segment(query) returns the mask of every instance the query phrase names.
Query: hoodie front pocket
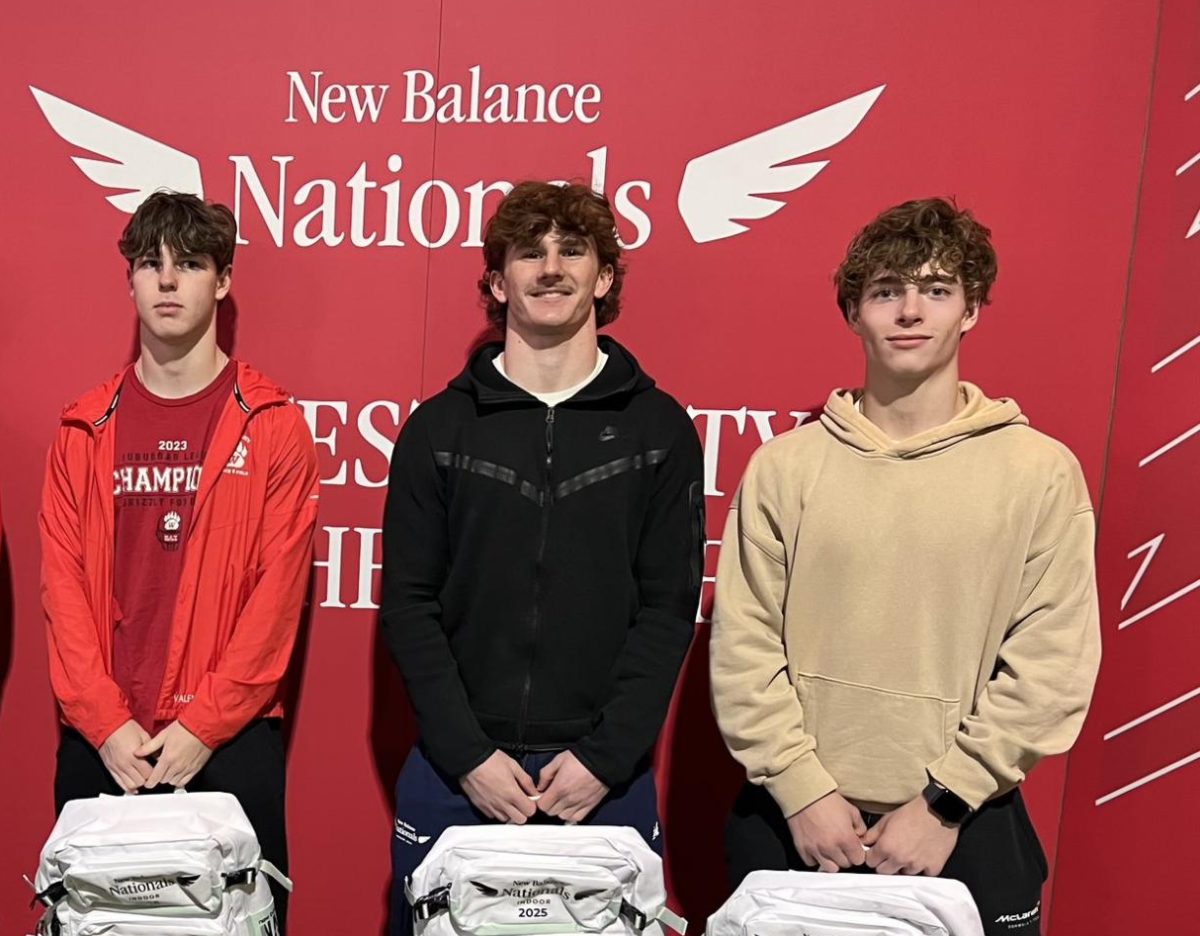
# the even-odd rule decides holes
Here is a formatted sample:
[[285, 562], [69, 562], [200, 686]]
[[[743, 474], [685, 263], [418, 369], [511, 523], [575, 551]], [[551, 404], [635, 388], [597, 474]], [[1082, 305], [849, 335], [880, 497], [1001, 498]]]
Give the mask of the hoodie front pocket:
[[805, 730], [816, 739], [816, 755], [847, 797], [882, 804], [900, 804], [914, 797], [926, 785], [925, 767], [949, 750], [960, 721], [959, 700], [884, 689], [807, 673], [797, 673], [796, 690], [803, 709]]

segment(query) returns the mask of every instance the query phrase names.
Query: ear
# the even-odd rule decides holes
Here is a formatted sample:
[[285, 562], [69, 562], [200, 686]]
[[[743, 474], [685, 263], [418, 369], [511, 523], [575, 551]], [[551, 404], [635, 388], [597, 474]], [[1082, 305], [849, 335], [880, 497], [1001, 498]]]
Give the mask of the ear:
[[489, 287], [494, 298], [501, 303], [507, 303], [506, 292], [504, 286], [504, 282], [502, 272], [495, 270], [491, 270], [488, 274]]
[[857, 303], [853, 303], [847, 308], [845, 319], [848, 328], [855, 334], [861, 337], [862, 332], [861, 327], [861, 322]]
[[225, 268], [218, 276], [216, 298], [218, 302], [224, 299], [228, 294], [231, 288], [232, 269], [232, 265]]
[[606, 265], [600, 270], [594, 292], [594, 299], [601, 299], [608, 293], [614, 280], [614, 271], [612, 265]]
[[974, 305], [968, 305], [964, 311], [960, 326], [960, 337], [975, 327], [979, 319], [979, 307], [977, 303]]

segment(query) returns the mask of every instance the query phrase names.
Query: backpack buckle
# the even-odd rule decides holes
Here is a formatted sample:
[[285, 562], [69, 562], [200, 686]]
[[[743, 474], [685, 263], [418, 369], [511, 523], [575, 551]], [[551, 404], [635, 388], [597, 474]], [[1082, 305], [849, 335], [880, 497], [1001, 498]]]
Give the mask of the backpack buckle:
[[636, 908], [627, 901], [623, 900], [619, 913], [632, 927], [636, 932], [640, 933], [647, 927], [649, 920], [646, 914]]
[[450, 888], [448, 885], [437, 889], [413, 902], [413, 910], [414, 920], [425, 921], [437, 914], [449, 910], [449, 900]]

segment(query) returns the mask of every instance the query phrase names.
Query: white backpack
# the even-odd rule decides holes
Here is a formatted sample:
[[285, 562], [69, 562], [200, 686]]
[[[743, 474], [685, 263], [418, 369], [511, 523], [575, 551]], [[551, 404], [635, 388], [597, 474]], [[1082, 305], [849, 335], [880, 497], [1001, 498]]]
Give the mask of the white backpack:
[[874, 936], [983, 936], [983, 928], [973, 898], [962, 882], [928, 877], [785, 871], [759, 871], [749, 874], [721, 908], [707, 920], [706, 936], [843, 936], [854, 932]]
[[290, 891], [292, 882], [262, 857], [257, 839], [236, 797], [225, 793], [180, 793], [173, 795], [104, 796], [67, 802], [42, 852], [35, 884], [38, 899], [46, 908], [37, 932], [51, 936], [278, 936], [278, 927], [267, 875]]
[[613, 826], [486, 826], [447, 828], [405, 885], [413, 909], [416, 936], [503, 936], [507, 934], [560, 934], [593, 933], [609, 936], [662, 936], [662, 923], [683, 935], [687, 922], [667, 909], [661, 861], [634, 828]]

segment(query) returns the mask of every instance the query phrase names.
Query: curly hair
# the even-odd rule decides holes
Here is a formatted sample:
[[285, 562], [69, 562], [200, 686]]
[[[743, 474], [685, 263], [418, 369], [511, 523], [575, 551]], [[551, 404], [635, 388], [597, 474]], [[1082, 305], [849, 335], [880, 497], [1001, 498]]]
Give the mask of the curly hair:
[[135, 261], [149, 254], [157, 254], [161, 245], [167, 245], [175, 255], [209, 255], [220, 273], [232, 266], [237, 234], [236, 220], [231, 210], [223, 204], [204, 201], [196, 195], [163, 190], [153, 193], [140, 205], [126, 226], [117, 247], [132, 269]]
[[545, 235], [551, 231], [584, 237], [596, 251], [601, 269], [607, 266], [613, 270], [612, 283], [606, 295], [595, 300], [597, 326], [602, 327], [616, 320], [620, 312], [619, 298], [625, 270], [620, 261], [622, 250], [617, 237], [615, 219], [607, 198], [580, 183], [560, 185], [539, 181], [523, 181], [515, 186], [501, 201], [485, 229], [483, 249], [485, 267], [477, 286], [486, 305], [488, 322], [501, 331], [506, 327], [507, 303], [499, 302], [491, 292], [491, 273], [503, 271], [508, 252], [513, 249], [537, 245]]
[[988, 304], [990, 290], [997, 276], [997, 258], [990, 241], [990, 230], [979, 223], [968, 210], [959, 210], [952, 199], [931, 198], [909, 201], [885, 210], [855, 236], [834, 276], [839, 308], [847, 320], [860, 301], [864, 287], [878, 273], [885, 271], [913, 280], [927, 262], [941, 272], [961, 279], [968, 307], [976, 307]]

